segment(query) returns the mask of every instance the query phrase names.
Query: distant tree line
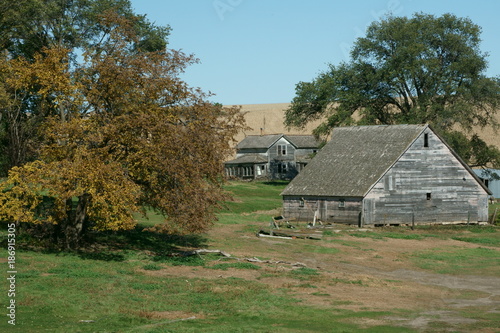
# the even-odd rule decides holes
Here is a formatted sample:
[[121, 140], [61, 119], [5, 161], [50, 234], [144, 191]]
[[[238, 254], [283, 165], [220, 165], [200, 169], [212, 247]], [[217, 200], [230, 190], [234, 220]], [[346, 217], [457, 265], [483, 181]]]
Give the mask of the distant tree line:
[[500, 167], [500, 151], [497, 147], [486, 144], [477, 132], [487, 127], [497, 129], [499, 124], [496, 115], [500, 106], [500, 81], [498, 77], [487, 77], [485, 73], [487, 66], [487, 55], [480, 50], [480, 27], [467, 18], [460, 18], [448, 13], [438, 17], [418, 12], [411, 17], [389, 17], [372, 23], [367, 29], [366, 36], [355, 41], [349, 62], [332, 65], [310, 82], [299, 82], [296, 86], [296, 95], [286, 113], [286, 126], [301, 127], [310, 121], [323, 118], [327, 119], [314, 131], [317, 136], [326, 136], [334, 127], [357, 124], [361, 125], [382, 124], [414, 124], [429, 123], [454, 149], [470, 166], [477, 167]]

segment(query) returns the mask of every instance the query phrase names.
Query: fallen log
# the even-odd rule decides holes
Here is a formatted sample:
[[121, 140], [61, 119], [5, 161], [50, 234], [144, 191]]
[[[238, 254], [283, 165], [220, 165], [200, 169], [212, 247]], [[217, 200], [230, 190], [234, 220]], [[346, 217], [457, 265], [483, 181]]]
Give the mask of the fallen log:
[[261, 229], [257, 235], [259, 237], [278, 237], [290, 239], [297, 238], [302, 239], [306, 239], [321, 240], [322, 238], [322, 233], [320, 234], [316, 234], [306, 233], [299, 231], [272, 230], [271, 232], [267, 232], [267, 231]]
[[253, 258], [245, 258], [244, 260], [251, 262], [263, 263], [274, 264], [286, 264], [297, 267], [306, 267], [306, 265], [302, 263], [298, 262], [294, 263], [287, 262], [285, 261], [281, 261], [261, 260], [255, 257]]
[[294, 239], [290, 236], [276, 236], [267, 234], [259, 233], [256, 235], [259, 237], [269, 238], [286, 239]]
[[185, 251], [177, 255], [187, 256], [204, 254], [209, 253], [216, 253], [221, 255], [227, 258], [227, 259], [231, 259], [239, 261], [246, 261], [255, 263], [276, 264], [281, 264], [290, 265], [294, 268], [303, 267], [307, 267], [305, 264], [298, 262], [293, 263], [279, 260], [275, 261], [271, 260], [262, 260], [255, 257], [251, 258], [240, 258], [231, 256], [229, 253], [220, 250], [216, 250], [198, 249], [199, 250]]
[[219, 254], [225, 257], [231, 257], [231, 255], [223, 251], [219, 250], [218, 250], [198, 249], [196, 250], [180, 252], [178, 255], [183, 256], [187, 256], [204, 254], [213, 253]]

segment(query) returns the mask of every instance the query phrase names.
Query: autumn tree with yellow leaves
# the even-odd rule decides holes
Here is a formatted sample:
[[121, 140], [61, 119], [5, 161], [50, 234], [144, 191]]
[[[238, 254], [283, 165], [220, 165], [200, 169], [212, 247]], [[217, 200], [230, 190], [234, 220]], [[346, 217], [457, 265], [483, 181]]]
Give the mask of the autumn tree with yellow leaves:
[[[22, 56], [14, 57], [5, 55], [1, 58], [0, 71], [2, 82], [0, 96], [14, 116], [28, 100], [21, 94], [28, 94], [37, 102], [40, 113], [45, 115], [34, 133], [39, 139], [33, 160], [11, 168], [0, 192], [0, 219], [43, 228], [63, 248], [76, 249], [88, 230], [118, 230], [134, 228], [135, 222], [132, 214], [149, 207], [165, 216], [165, 223], [155, 227], [160, 232], [197, 232], [205, 230], [215, 219], [215, 209], [224, 198], [222, 171], [224, 158], [231, 152], [230, 145], [235, 134], [245, 125], [238, 108], [226, 108], [207, 101], [207, 96], [198, 89], [190, 88], [179, 76], [187, 66], [197, 61], [194, 57], [162, 46], [153, 48], [138, 31], [137, 26], [142, 17], [127, 16], [113, 10], [108, 10], [98, 16], [102, 34], [97, 34], [96, 42], [84, 48], [83, 61], [75, 63], [70, 60], [74, 50], [60, 45], [43, 48], [30, 59]], [[29, 121], [30, 115], [22, 114]]]

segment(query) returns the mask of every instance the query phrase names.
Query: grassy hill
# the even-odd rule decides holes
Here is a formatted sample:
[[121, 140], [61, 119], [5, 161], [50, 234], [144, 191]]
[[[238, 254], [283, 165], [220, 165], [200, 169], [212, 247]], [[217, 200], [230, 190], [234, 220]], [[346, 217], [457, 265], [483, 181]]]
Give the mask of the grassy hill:
[[[239, 143], [246, 135], [275, 134], [283, 133], [294, 134], [311, 134], [313, 129], [317, 127], [321, 122], [321, 120], [315, 121], [307, 124], [303, 130], [293, 129], [288, 129], [283, 125], [284, 117], [284, 111], [289, 107], [289, 103], [276, 103], [274, 104], [254, 104], [242, 105], [242, 112], [246, 113], [245, 117], [248, 126], [252, 128], [251, 130], [239, 134], [237, 138]], [[495, 145], [500, 148], [500, 134], [495, 132], [490, 128], [477, 131], [481, 138], [491, 145]], [[500, 112], [497, 112], [496, 116], [498, 121], [500, 122]]]
[[[77, 253], [43, 251], [27, 245], [28, 238], [17, 234], [16, 263], [16, 326], [10, 325], [6, 316], [0, 322], [0, 332], [449, 332], [494, 332], [498, 330], [500, 298], [500, 229], [495, 226], [470, 226], [403, 228], [383, 228], [367, 230], [338, 226], [317, 230], [322, 240], [266, 238], [255, 237], [258, 230], [269, 226], [270, 218], [280, 212], [281, 200], [279, 194], [287, 184], [283, 182], [230, 182], [226, 188], [234, 197], [219, 214], [219, 220], [208, 233], [188, 236], [161, 235], [143, 229], [159, 220], [153, 213], [150, 220], [141, 220], [136, 230], [94, 234], [94, 244]], [[8, 304], [6, 228], [3, 223], [0, 232], [3, 281], [2, 305]], [[222, 250], [228, 257], [219, 254], [181, 255], [196, 249]], [[36, 246], [36, 239], [28, 243]]]

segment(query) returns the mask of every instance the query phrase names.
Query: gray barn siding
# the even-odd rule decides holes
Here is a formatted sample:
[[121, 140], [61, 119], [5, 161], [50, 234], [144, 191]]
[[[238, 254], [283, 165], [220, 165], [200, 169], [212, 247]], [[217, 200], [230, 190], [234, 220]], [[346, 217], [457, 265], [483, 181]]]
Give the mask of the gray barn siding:
[[[402, 223], [444, 221], [448, 222], [469, 221], [487, 221], [487, 199], [488, 195], [471, 175], [455, 157], [444, 143], [431, 131], [427, 130], [430, 147], [424, 147], [424, 136], [423, 132], [410, 147], [381, 179], [374, 186], [365, 197], [363, 211], [364, 224]], [[426, 200], [428, 192], [431, 196], [430, 200]]]
[[[301, 197], [293, 196], [284, 196], [283, 200], [284, 215], [288, 218], [293, 218], [299, 221], [313, 221], [315, 212], [318, 211], [318, 217], [322, 222], [341, 223], [346, 223], [357, 224], [359, 220], [359, 215], [361, 211], [362, 203], [361, 198], [347, 198], [321, 197], [308, 197], [303, 199], [303, 206], [301, 206]], [[341, 200], [344, 201], [344, 207], [339, 207]]]

